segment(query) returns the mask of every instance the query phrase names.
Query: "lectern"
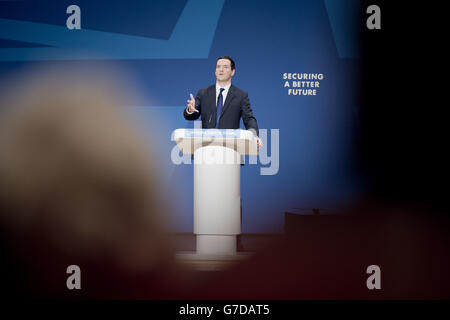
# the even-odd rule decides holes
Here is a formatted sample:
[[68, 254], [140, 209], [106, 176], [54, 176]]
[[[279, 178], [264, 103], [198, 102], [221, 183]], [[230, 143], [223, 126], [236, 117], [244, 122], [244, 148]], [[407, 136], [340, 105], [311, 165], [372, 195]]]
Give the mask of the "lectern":
[[194, 233], [197, 241], [196, 248], [197, 254], [236, 254], [236, 235], [241, 233], [240, 179], [241, 155], [257, 155], [257, 146], [255, 136], [251, 131], [238, 129], [234, 130], [228, 129], [176, 129], [172, 135], [172, 140], [176, 142], [183, 154], [194, 154]]

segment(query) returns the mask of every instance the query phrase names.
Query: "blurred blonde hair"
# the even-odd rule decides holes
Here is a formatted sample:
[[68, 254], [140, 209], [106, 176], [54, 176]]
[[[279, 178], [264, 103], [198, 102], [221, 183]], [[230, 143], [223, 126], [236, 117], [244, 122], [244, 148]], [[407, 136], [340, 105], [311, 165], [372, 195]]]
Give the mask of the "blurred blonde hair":
[[21, 75], [7, 85], [8, 92], [2, 94], [2, 106], [0, 124], [0, 189], [1, 223], [15, 235], [33, 234], [37, 239], [46, 239], [65, 253], [93, 257], [112, 257], [118, 264], [127, 268], [143, 268], [147, 270], [156, 261], [169, 253], [168, 239], [165, 234], [162, 216], [166, 207], [159, 189], [158, 169], [151, 152], [151, 147], [123, 109], [124, 98], [118, 93], [126, 89], [126, 84], [117, 80], [117, 75], [106, 70], [88, 72], [47, 67], [45, 71], [35, 70]]

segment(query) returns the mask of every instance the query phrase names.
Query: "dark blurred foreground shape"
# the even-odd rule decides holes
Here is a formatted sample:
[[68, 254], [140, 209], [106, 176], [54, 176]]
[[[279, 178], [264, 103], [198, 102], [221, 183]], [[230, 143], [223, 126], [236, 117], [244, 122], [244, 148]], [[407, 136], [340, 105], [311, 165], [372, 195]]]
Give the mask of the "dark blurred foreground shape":
[[[441, 299], [450, 297], [450, 279], [448, 272], [450, 265], [448, 250], [450, 243], [449, 231], [450, 225], [448, 219], [442, 217], [428, 218], [421, 209], [403, 206], [382, 206], [377, 203], [364, 202], [360, 207], [356, 206], [348, 209], [347, 214], [317, 216], [313, 215], [297, 216], [296, 221], [282, 238], [275, 241], [247, 261], [228, 270], [198, 290], [195, 296], [205, 299]], [[365, 272], [370, 265], [378, 265], [381, 270], [381, 290], [368, 290], [366, 282], [370, 275]]]
[[[3, 84], [7, 91], [3, 91], [0, 123], [0, 189], [1, 267], [3, 280], [2, 293], [5, 297], [54, 298], [150, 298], [161, 299], [171, 297], [186, 279], [174, 266], [172, 245], [165, 228], [170, 211], [160, 188], [158, 165], [154, 159], [152, 148], [122, 108], [125, 104], [121, 93], [127, 89], [107, 70], [83, 71], [49, 68], [26, 72]], [[66, 285], [68, 265], [78, 265], [81, 269], [81, 290], [68, 290]]]

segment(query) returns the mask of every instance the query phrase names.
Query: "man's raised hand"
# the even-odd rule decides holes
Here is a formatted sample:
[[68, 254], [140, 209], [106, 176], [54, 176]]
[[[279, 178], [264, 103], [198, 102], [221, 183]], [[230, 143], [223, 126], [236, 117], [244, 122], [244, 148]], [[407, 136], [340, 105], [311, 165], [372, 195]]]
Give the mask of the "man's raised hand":
[[192, 99], [186, 101], [188, 102], [187, 104], [187, 108], [189, 109], [187, 109], [189, 113], [195, 112], [199, 112], [195, 107], [195, 100], [192, 94], [190, 94], [190, 98]]

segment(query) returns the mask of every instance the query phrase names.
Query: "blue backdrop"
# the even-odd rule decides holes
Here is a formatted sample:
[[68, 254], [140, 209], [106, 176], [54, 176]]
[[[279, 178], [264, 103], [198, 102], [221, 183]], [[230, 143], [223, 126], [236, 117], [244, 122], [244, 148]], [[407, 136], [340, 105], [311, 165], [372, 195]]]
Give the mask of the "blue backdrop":
[[[268, 129], [269, 137], [272, 129], [279, 129], [279, 171], [273, 175], [260, 175], [261, 164], [244, 166], [241, 170], [241, 190], [243, 210], [243, 233], [278, 232], [283, 228], [283, 213], [296, 207], [318, 207], [330, 210], [359, 196], [362, 192], [352, 167], [353, 130], [357, 123], [359, 69], [360, 65], [357, 26], [363, 11], [356, 0], [290, 0], [278, 1], [236, 0], [108, 1], [104, 0], [84, 1], [0, 1], [0, 76], [5, 77], [31, 65], [44, 65], [49, 62], [63, 65], [80, 67], [95, 60], [99, 63], [114, 62], [133, 79], [140, 97], [130, 97], [129, 108], [148, 129], [148, 134], [154, 134], [156, 119], [158, 134], [158, 157], [162, 167], [166, 195], [173, 203], [175, 221], [173, 231], [193, 232], [193, 165], [174, 165], [169, 158], [174, 144], [170, 139], [173, 129], [193, 126], [181, 116], [189, 94], [214, 83], [215, 62], [218, 56], [229, 55], [236, 61], [236, 69], [233, 84], [248, 92], [255, 116], [261, 129]], [[284, 73], [310, 73], [323, 75], [315, 95], [303, 96], [289, 94]], [[81, 9], [81, 30], [69, 30], [65, 22], [70, 15], [65, 10], [74, 3]]]

